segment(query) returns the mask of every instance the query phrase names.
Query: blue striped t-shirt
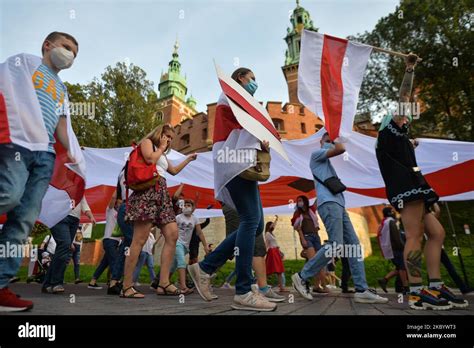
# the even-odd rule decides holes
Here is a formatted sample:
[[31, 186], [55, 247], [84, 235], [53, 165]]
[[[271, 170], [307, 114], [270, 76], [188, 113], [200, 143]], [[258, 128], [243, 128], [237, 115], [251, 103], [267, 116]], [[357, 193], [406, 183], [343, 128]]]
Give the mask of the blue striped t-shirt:
[[41, 64], [32, 76], [32, 79], [40, 106], [44, 122], [49, 138], [48, 151], [55, 154], [54, 147], [55, 140], [54, 135], [60, 116], [65, 116], [62, 111], [62, 107], [67, 89], [56, 73], [50, 69], [47, 65]]

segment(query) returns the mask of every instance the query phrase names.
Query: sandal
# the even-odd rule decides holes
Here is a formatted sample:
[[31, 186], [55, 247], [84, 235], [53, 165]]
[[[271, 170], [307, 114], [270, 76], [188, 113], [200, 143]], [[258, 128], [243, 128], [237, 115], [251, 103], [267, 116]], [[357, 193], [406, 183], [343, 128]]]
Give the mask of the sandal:
[[182, 294], [181, 290], [177, 288], [173, 291], [169, 290], [166, 290], [171, 286], [173, 286], [174, 285], [170, 283], [166, 286], [164, 286], [158, 285], [158, 288], [163, 290], [163, 292], [158, 292], [158, 289], [157, 291], [157, 295], [160, 296], [177, 296]]
[[[136, 298], [136, 299], [140, 298], [144, 298], [144, 295], [140, 292], [133, 287], [135, 286], [132, 286], [121, 290], [120, 295], [121, 298]], [[126, 296], [126, 292], [131, 289], [132, 291], [133, 292], [127, 295]]]
[[190, 288], [186, 288], [186, 290], [182, 290], [181, 288], [180, 292], [181, 290], [181, 294], [186, 295], [192, 294], [194, 291], [194, 289]]

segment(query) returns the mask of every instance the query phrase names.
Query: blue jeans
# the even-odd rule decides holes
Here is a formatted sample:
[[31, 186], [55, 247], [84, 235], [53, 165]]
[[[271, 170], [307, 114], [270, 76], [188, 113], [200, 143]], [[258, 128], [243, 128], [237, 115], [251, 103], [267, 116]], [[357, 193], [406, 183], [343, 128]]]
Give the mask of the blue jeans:
[[78, 228], [80, 220], [73, 216], [69, 215], [50, 229], [53, 237], [56, 242], [56, 249], [49, 268], [48, 268], [43, 285], [43, 287], [55, 286], [63, 283], [65, 270], [72, 254], [71, 245]]
[[225, 282], [230, 284], [234, 277], [235, 277], [236, 273], [235, 268], [227, 277], [225, 280]]
[[[27, 239], [40, 212], [42, 201], [50, 182], [54, 167], [55, 154], [44, 151], [30, 151], [20, 146], [12, 144], [0, 144], [0, 215], [7, 214], [7, 219], [0, 233], [0, 245], [8, 251], [9, 246], [25, 244]], [[10, 278], [16, 276], [21, 263], [22, 257], [1, 257], [0, 262], [0, 289], [7, 286]]]
[[74, 271], [75, 279], [79, 279], [80, 277], [80, 260], [81, 246], [80, 244], [76, 244], [74, 243], [75, 250], [74, 251], [72, 254], [72, 258], [74, 267]]
[[124, 272], [124, 267], [125, 259], [127, 251], [130, 246], [132, 242], [133, 236], [133, 225], [126, 223], [124, 219], [126, 211], [126, 204], [127, 203], [123, 202], [118, 209], [117, 220], [119, 227], [123, 234], [124, 238], [119, 248], [116, 261], [114, 267], [112, 271], [111, 279], [119, 281], [122, 277]]
[[[334, 202], [327, 202], [318, 207], [318, 211], [324, 223], [329, 239], [316, 254], [316, 255], [307, 262], [300, 273], [303, 279], [308, 280], [318, 273], [322, 269], [332, 260], [332, 251], [334, 246], [339, 247], [346, 245], [354, 247], [350, 249], [361, 251], [359, 241], [345, 208]], [[368, 288], [366, 280], [363, 256], [364, 255], [348, 255], [349, 264], [356, 290], [363, 291]]]
[[258, 183], [254, 181], [250, 181], [237, 176], [230, 181], [226, 186], [230, 194], [239, 215], [240, 223], [238, 229], [229, 235], [225, 240], [221, 242], [215, 250], [199, 263], [201, 269], [208, 274], [212, 274], [228, 260], [235, 252], [236, 262], [236, 271], [237, 277], [235, 285], [236, 289], [236, 294], [240, 295], [248, 293], [251, 289], [251, 285], [253, 280], [252, 271], [252, 262], [255, 244], [255, 237], [263, 232], [264, 224], [264, 218]]
[[156, 275], [154, 269], [154, 264], [153, 255], [147, 253], [143, 251], [141, 251], [136, 267], [133, 274], [133, 281], [134, 283], [138, 281], [141, 270], [144, 265], [146, 265], [147, 266], [151, 281], [155, 279]]
[[119, 241], [112, 239], [106, 238], [102, 240], [102, 242], [104, 251], [104, 255], [101, 261], [95, 271], [92, 278], [96, 280], [100, 277], [107, 267], [111, 270], [113, 270], [118, 256], [118, 252], [117, 248]]

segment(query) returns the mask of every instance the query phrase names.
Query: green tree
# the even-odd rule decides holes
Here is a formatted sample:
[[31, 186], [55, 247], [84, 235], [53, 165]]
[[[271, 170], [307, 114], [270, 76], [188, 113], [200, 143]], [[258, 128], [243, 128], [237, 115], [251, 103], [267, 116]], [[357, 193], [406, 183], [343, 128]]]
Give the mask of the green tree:
[[128, 65], [120, 61], [114, 67], [108, 66], [100, 79], [96, 78], [90, 83], [86, 85], [74, 84], [67, 84], [70, 100], [74, 103], [81, 103], [86, 102], [89, 106], [94, 105], [94, 114], [87, 113], [72, 115], [72, 124], [81, 145], [92, 147], [99, 147], [104, 148], [129, 146], [132, 141], [138, 141], [154, 127], [158, 124], [155, 114], [157, 107], [157, 96], [153, 88], [153, 82], [147, 80], [145, 71], [132, 64]]
[[[349, 38], [379, 47], [402, 52], [414, 52], [424, 60], [415, 69], [414, 89], [422, 108], [421, 118], [413, 123], [412, 130], [416, 136], [425, 135], [432, 135], [462, 140], [474, 140], [474, 112], [473, 77], [474, 51], [472, 47], [474, 40], [472, 24], [474, 6], [472, 0], [403, 0], [394, 12], [380, 19], [373, 31]], [[404, 72], [404, 63], [402, 59], [381, 53], [374, 53], [369, 63], [367, 72], [361, 89], [359, 111], [378, 116], [386, 112], [388, 103], [398, 101], [398, 91]]]

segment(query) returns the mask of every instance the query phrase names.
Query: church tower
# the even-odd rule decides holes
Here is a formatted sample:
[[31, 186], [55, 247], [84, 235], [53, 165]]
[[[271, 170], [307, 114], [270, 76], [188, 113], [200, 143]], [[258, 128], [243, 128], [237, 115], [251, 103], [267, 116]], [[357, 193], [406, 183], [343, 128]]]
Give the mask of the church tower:
[[297, 5], [290, 18], [291, 26], [287, 28], [287, 34], [284, 39], [286, 42], [288, 47], [285, 54], [285, 64], [282, 68], [285, 78], [287, 82], [289, 98], [289, 103], [294, 104], [300, 104], [297, 93], [297, 85], [298, 67], [301, 43], [301, 36], [303, 29], [314, 31], [318, 31], [318, 29], [314, 27], [313, 22], [308, 11], [301, 7], [298, 0], [296, 2]]
[[181, 74], [181, 65], [178, 52], [179, 45], [176, 39], [171, 60], [168, 65], [168, 72], [162, 73], [158, 87], [159, 93], [159, 100], [158, 98], [159, 107], [157, 113], [158, 120], [166, 123], [170, 123], [174, 126], [187, 119], [192, 119], [193, 115], [197, 114], [196, 107], [196, 100], [191, 96], [187, 98], [186, 96], [188, 91], [187, 86], [186, 77]]

